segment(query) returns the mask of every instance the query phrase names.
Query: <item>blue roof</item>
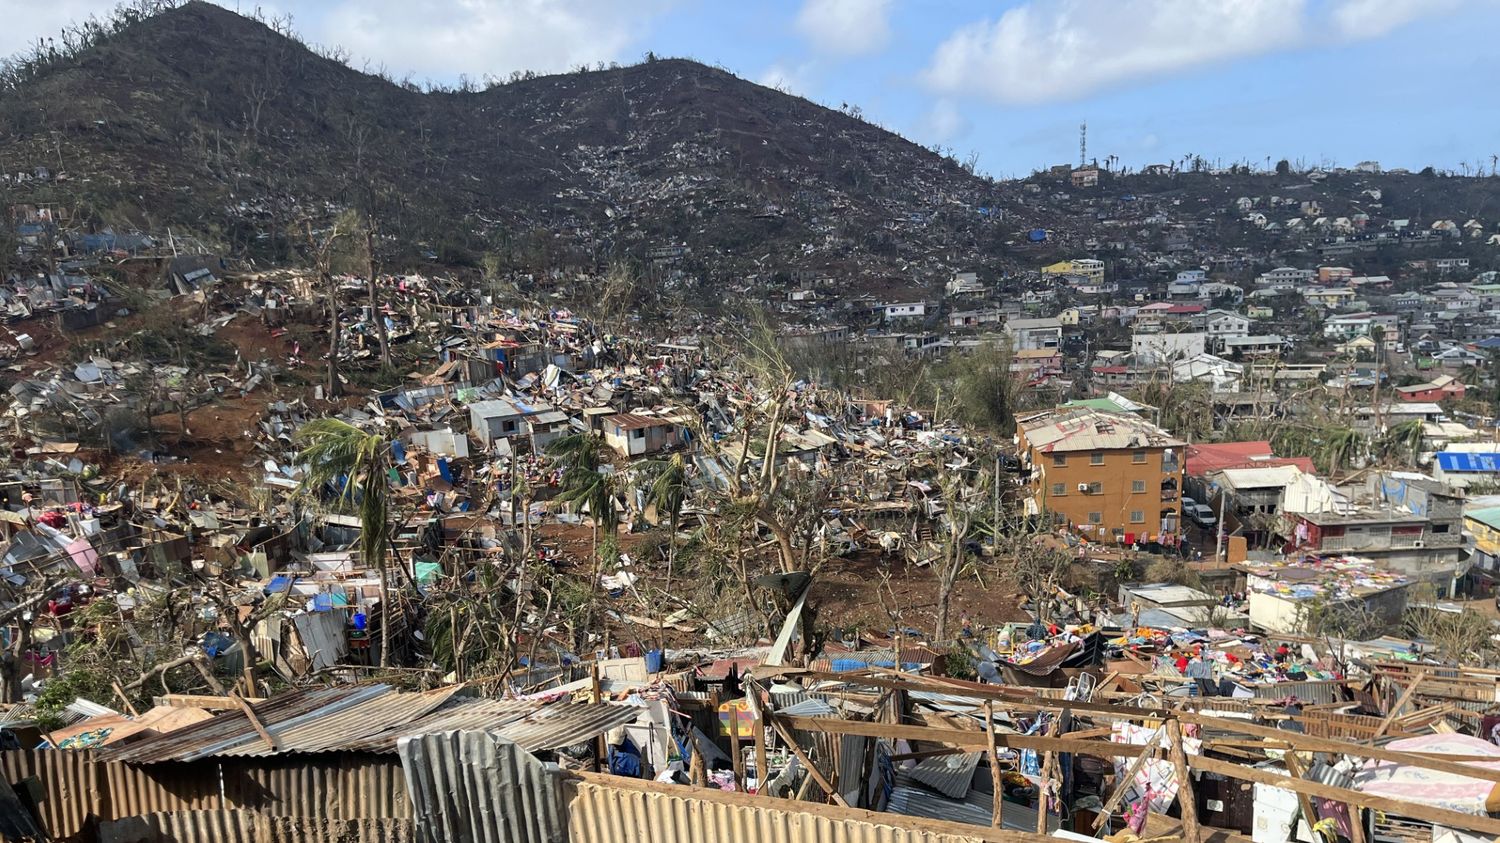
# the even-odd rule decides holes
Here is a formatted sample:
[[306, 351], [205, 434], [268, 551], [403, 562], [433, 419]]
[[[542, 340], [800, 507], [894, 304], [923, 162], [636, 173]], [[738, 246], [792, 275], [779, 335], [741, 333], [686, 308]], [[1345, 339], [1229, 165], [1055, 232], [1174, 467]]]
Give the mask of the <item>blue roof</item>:
[[1500, 453], [1439, 452], [1435, 455], [1441, 469], [1446, 472], [1476, 472], [1493, 473], [1500, 472]]
[[1500, 336], [1495, 336], [1473, 343], [1476, 348], [1487, 349], [1500, 349]]

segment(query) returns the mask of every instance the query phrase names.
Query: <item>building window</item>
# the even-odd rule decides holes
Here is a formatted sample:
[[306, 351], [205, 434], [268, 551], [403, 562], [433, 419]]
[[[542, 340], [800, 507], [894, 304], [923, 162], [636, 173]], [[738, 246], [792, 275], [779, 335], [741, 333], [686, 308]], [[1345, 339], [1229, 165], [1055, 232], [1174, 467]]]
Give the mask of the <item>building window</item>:
[[1147, 452], [1144, 450], [1135, 450], [1132, 454], [1132, 463], [1139, 464], [1145, 464], [1147, 461]]
[[1103, 486], [1101, 482], [1093, 482], [1088, 484], [1088, 490], [1089, 494], [1103, 494]]
[[1146, 490], [1146, 482], [1143, 480], [1132, 480], [1131, 491], [1133, 493], [1144, 493]]
[[502, 431], [506, 433], [514, 433], [517, 429], [517, 422], [513, 420], [507, 420], [502, 422]]
[[1450, 524], [1442, 523], [1440, 524], [1432, 524], [1432, 533], [1448, 533]]
[[1133, 524], [1140, 524], [1145, 522], [1144, 511], [1136, 510], [1130, 512], [1130, 522]]
[[1090, 524], [1101, 524], [1103, 519], [1101, 512], [1091, 512], [1088, 516]]
[[1104, 454], [1101, 452], [1093, 452], [1090, 456], [1090, 465], [1104, 465]]
[[1054, 467], [1066, 467], [1066, 454], [1056, 453], [1052, 455], [1053, 463]]
[[637, 428], [632, 431], [632, 437], [636, 439], [644, 439], [646, 434], [645, 428]]
[[1066, 495], [1066, 483], [1054, 483], [1052, 486], [1052, 494], [1054, 497]]

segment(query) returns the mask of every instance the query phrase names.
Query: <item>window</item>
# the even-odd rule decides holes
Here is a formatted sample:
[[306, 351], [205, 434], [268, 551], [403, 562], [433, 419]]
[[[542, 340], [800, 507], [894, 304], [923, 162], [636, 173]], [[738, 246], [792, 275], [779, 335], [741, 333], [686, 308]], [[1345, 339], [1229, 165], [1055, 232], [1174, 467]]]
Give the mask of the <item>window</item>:
[[1147, 461], [1147, 452], [1144, 450], [1135, 450], [1132, 454], [1132, 463], [1139, 464], [1145, 464]]
[[1103, 490], [1102, 482], [1093, 482], [1088, 484], [1088, 494], [1102, 494]]
[[502, 431], [505, 433], [514, 433], [517, 429], [517, 422], [514, 420], [507, 420], [502, 422]]
[[1090, 465], [1104, 465], [1104, 454], [1101, 452], [1093, 452], [1090, 456]]
[[1090, 512], [1088, 516], [1090, 524], [1101, 524], [1103, 519], [1101, 512]]
[[1131, 493], [1144, 493], [1146, 490], [1146, 482], [1143, 480], [1132, 480]]
[[1067, 463], [1065, 454], [1055, 453], [1053, 456], [1053, 465], [1057, 467], [1064, 467]]
[[1054, 483], [1052, 486], [1052, 496], [1066, 496], [1066, 483]]
[[643, 428], [637, 428], [631, 431], [632, 438], [639, 439], [644, 439], [647, 431]]
[[1450, 525], [1446, 523], [1432, 524], [1432, 533], [1448, 533]]
[[1139, 510], [1130, 511], [1130, 522], [1133, 524], [1141, 524], [1145, 522], [1144, 512]]

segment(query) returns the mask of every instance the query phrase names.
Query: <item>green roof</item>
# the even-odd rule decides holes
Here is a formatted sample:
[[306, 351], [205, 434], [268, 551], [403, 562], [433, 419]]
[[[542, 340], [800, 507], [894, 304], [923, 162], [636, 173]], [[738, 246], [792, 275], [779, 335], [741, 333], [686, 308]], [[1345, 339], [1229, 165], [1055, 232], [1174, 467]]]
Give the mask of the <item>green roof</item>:
[[1085, 408], [1098, 411], [1130, 414], [1134, 411], [1121, 405], [1109, 398], [1091, 398], [1070, 401], [1060, 406], [1067, 408]]
[[1496, 506], [1464, 511], [1464, 517], [1481, 523], [1493, 529], [1500, 530], [1500, 506]]

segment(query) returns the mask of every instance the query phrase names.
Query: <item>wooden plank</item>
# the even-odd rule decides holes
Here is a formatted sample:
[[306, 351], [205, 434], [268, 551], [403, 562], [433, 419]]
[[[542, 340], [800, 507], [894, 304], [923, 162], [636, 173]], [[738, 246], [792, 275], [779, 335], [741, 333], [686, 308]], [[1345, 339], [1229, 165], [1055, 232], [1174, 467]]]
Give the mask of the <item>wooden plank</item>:
[[757, 792], [763, 791], [766, 783], [769, 779], [768, 758], [765, 730], [766, 725], [764, 704], [760, 696], [761, 690], [753, 685], [749, 690], [749, 695], [755, 716], [754, 737], [755, 759], [757, 777]]
[[228, 698], [236, 704], [245, 715], [256, 732], [273, 752], [280, 750], [273, 738], [254, 712], [250, 704], [236, 694], [231, 693]]
[[1185, 752], [1183, 746], [1183, 737], [1180, 722], [1174, 719], [1167, 723], [1168, 737], [1170, 741], [1169, 756], [1174, 765], [1179, 783], [1178, 796], [1183, 829], [1183, 836], [1187, 843], [1201, 843], [1202, 833], [1197, 816], [1195, 796], [1190, 771], [1185, 759]]
[[[1111, 815], [1131, 785], [1144, 762], [1153, 755], [1163, 732], [1158, 731], [1152, 737], [1140, 750], [1119, 781], [1108, 799], [1103, 805], [1095, 819], [1092, 827], [1096, 831], [1100, 829], [1108, 822]], [[1136, 745], [1127, 745], [1134, 749]]]
[[1398, 717], [1400, 712], [1411, 699], [1421, 684], [1425, 676], [1425, 671], [1418, 671], [1414, 673], [1409, 684], [1383, 720], [1375, 733], [1369, 740], [1373, 743], [1385, 734]]
[[[1318, 816], [1309, 796], [1299, 792], [1297, 797], [1301, 813], [1307, 824], [1309, 829], [1313, 828], [1318, 820]], [[1287, 768], [1289, 775], [1298, 779], [1304, 779], [1304, 773], [1295, 752], [1288, 752], [1283, 754], [1283, 761]]]
[[784, 718], [779, 715], [771, 714], [770, 722], [799, 762], [805, 766], [810, 777], [841, 807], [849, 807], [847, 801], [839, 794], [807, 756], [789, 733], [783, 724], [783, 720], [796, 720], [802, 718]]
[[1200, 726], [1271, 739], [1303, 751], [1336, 753], [1424, 768], [1500, 784], [1500, 770], [1471, 766], [1426, 754], [1395, 751], [1384, 748], [1325, 738], [1319, 738], [1251, 724], [1239, 720], [1219, 718], [1184, 712], [1177, 715], [1183, 722], [1196, 724]]
[[987, 739], [987, 749], [992, 785], [992, 828], [1003, 828], [1003, 794], [1002, 777], [999, 767], [998, 755], [996, 747], [996, 734], [994, 726], [993, 701], [986, 701], [984, 708], [986, 721], [985, 728]]
[[[842, 720], [831, 718], [790, 717], [783, 715], [773, 715], [774, 720], [798, 731], [861, 735], [880, 738], [913, 740], [944, 744], [978, 751], [986, 749], [985, 732]], [[1001, 747], [1080, 754], [1101, 757], [1136, 757], [1140, 746], [1093, 740], [1080, 740], [1030, 735], [996, 734], [996, 744]]]
[[[1056, 752], [1050, 750], [1046, 752], [1041, 772], [1038, 792], [1037, 825], [1036, 830], [1038, 834], [1043, 835], [1048, 833], [1047, 822], [1049, 815], [1048, 808], [1050, 784], [1053, 770], [1056, 760]], [[1060, 731], [1062, 723], [1068, 713], [1064, 710], [1056, 716], [1047, 733], [1047, 737], [1057, 737]]]
[[1391, 799], [1302, 779], [1298, 779], [1257, 768], [1240, 765], [1195, 755], [1190, 761], [1190, 767], [1244, 781], [1258, 782], [1317, 797], [1371, 808], [1388, 813], [1460, 829], [1476, 831], [1491, 836], [1500, 835], [1500, 820], [1486, 816], [1467, 814], [1420, 804]]

